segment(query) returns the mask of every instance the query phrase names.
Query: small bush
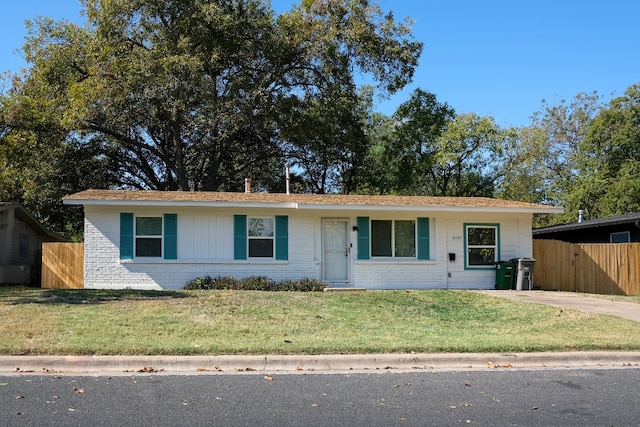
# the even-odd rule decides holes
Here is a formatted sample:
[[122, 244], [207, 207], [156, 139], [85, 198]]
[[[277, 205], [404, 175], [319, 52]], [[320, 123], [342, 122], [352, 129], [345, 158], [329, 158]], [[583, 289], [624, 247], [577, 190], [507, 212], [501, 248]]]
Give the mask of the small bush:
[[328, 284], [313, 278], [305, 278], [298, 280], [285, 280], [276, 282], [267, 277], [261, 276], [254, 276], [240, 279], [229, 276], [212, 278], [208, 276], [188, 281], [183, 288], [186, 290], [246, 290], [269, 291], [283, 291], [314, 292], [321, 291], [328, 286]]

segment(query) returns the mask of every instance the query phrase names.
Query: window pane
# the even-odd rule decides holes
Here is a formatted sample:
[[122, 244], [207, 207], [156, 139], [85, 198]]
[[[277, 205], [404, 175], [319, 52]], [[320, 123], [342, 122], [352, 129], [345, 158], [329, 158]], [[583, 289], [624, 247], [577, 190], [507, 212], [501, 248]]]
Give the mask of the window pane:
[[495, 227], [470, 227], [467, 229], [468, 235], [468, 244], [473, 246], [478, 245], [496, 245], [496, 231]]
[[19, 238], [19, 256], [24, 258], [29, 256], [29, 237], [26, 235], [20, 235]]
[[272, 237], [274, 234], [274, 220], [271, 218], [249, 218], [249, 236], [266, 237]]
[[249, 257], [273, 257], [273, 239], [249, 239]]
[[621, 232], [611, 233], [610, 238], [610, 242], [613, 243], [629, 243], [630, 241], [630, 234], [627, 230], [627, 232]]
[[136, 217], [136, 236], [162, 236], [162, 217]]
[[468, 251], [469, 259], [468, 261], [469, 265], [492, 265], [496, 263], [495, 254], [495, 248], [469, 248]]
[[161, 250], [161, 244], [162, 240], [159, 238], [136, 238], [136, 250], [135, 257], [159, 257], [162, 255]]
[[415, 221], [407, 220], [403, 220], [401, 221], [395, 221], [394, 225], [395, 231], [395, 257], [416, 257], [415, 232]]
[[371, 256], [385, 256], [389, 257], [392, 256], [391, 235], [391, 225], [392, 221], [388, 220], [371, 220]]

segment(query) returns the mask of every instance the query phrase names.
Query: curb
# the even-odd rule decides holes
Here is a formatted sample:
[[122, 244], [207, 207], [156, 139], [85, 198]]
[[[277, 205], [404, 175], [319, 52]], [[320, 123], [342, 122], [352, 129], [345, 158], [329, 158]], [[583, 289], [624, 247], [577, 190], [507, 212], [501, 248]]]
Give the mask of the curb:
[[640, 367], [640, 352], [542, 352], [538, 353], [485, 353], [463, 354], [375, 354], [353, 355], [256, 355], [252, 356], [236, 355], [192, 356], [0, 356], [0, 375], [13, 374], [79, 374], [102, 375], [135, 374], [171, 374], [184, 375], [209, 374], [264, 373], [269, 372], [304, 373], [367, 372], [375, 371], [394, 372], [514, 369], [607, 368]]

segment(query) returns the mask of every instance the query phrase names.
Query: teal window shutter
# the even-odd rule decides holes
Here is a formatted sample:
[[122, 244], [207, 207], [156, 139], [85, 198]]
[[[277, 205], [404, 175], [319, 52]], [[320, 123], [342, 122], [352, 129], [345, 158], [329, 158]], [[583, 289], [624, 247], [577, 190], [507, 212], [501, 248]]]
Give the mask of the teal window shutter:
[[357, 246], [358, 252], [357, 259], [370, 259], [370, 249], [369, 238], [370, 234], [369, 227], [369, 217], [357, 217], [357, 225], [358, 229], [357, 236]]
[[430, 231], [429, 218], [417, 218], [417, 258], [422, 260], [426, 260], [430, 259]]
[[275, 258], [278, 260], [288, 260], [288, 216], [275, 216]]
[[164, 214], [164, 259], [177, 259], [177, 214]]
[[234, 259], [239, 260], [243, 260], [247, 259], [247, 219], [246, 215], [234, 215]]
[[133, 213], [120, 213], [120, 260], [129, 260], [133, 259], [134, 249], [134, 217]]

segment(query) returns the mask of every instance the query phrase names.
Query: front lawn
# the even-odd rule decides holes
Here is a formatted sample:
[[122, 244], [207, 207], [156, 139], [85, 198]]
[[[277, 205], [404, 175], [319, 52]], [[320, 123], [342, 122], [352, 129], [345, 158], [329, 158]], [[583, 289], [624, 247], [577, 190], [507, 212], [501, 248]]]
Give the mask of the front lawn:
[[316, 292], [204, 291], [151, 292], [133, 291], [46, 290], [5, 286], [0, 289], [0, 355], [42, 354], [61, 355], [70, 354], [185, 355], [208, 354], [310, 354], [420, 352], [512, 352], [590, 350], [640, 350], [640, 324], [618, 318], [513, 301], [473, 292], [457, 291], [422, 291]]

